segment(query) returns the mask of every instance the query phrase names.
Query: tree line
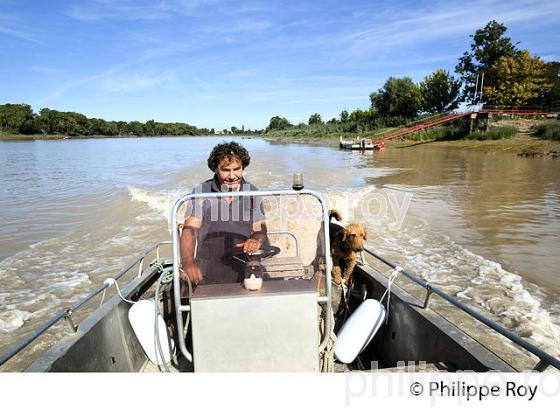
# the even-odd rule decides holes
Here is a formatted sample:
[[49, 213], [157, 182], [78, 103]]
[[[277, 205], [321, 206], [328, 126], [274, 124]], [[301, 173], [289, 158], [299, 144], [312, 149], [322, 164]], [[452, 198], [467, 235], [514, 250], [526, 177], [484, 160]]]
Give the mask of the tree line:
[[[338, 117], [324, 121], [319, 113], [311, 114], [307, 123], [291, 124], [288, 119], [278, 116], [272, 117], [265, 131], [314, 128], [326, 132], [346, 132], [350, 133], [370, 131], [385, 127], [393, 127], [407, 124], [419, 116], [455, 110], [461, 102], [518, 107], [535, 106], [556, 109], [560, 108], [560, 62], [545, 62], [537, 55], [532, 56], [528, 50], [521, 50], [506, 36], [507, 26], [492, 20], [484, 28], [477, 30], [471, 37], [470, 49], [464, 52], [455, 68], [456, 77], [446, 70], [440, 68], [417, 84], [409, 77], [389, 77], [383, 86], [369, 95], [370, 105], [367, 109], [343, 110]], [[62, 112], [43, 107], [37, 115], [28, 104], [0, 104], [0, 133], [39, 134], [57, 134], [73, 136], [158, 135], [200, 135], [215, 134], [215, 129], [200, 128], [184, 123], [166, 123], [150, 120], [144, 123], [137, 121], [108, 121], [73, 112]], [[221, 134], [254, 134], [262, 131], [233, 127], [217, 132]]]
[[[38, 134], [78, 136], [151, 136], [155, 135], [168, 136], [191, 135], [204, 135], [215, 134], [215, 129], [200, 128], [184, 123], [177, 122], [167, 123], [150, 120], [144, 123], [137, 121], [108, 121], [97, 118], [89, 118], [80, 113], [72, 112], [63, 112], [46, 108], [41, 109], [38, 114], [34, 113], [30, 105], [24, 104], [5, 104], [0, 106], [0, 133], [27, 134]], [[219, 134], [253, 134], [259, 131], [246, 130], [243, 126], [240, 130], [234, 126], [229, 129], [219, 130]]]
[[517, 107], [529, 106], [556, 109], [560, 109], [560, 62], [545, 62], [537, 55], [532, 56], [528, 50], [521, 50], [506, 36], [507, 26], [492, 20], [483, 28], [477, 30], [471, 38], [470, 50], [464, 52], [455, 68], [456, 77], [446, 70], [439, 69], [425, 77], [422, 82], [416, 83], [408, 76], [400, 78], [390, 77], [381, 88], [370, 94], [370, 106], [367, 110], [357, 109], [351, 112], [343, 110], [338, 117], [324, 122], [319, 113], [311, 114], [307, 124], [292, 125], [286, 118], [277, 116], [271, 118], [266, 131], [313, 127], [322, 127], [327, 132], [352, 132], [371, 131], [379, 128], [403, 125], [422, 115], [430, 115], [454, 110], [463, 102], [467, 103]]
[[144, 123], [137, 121], [108, 121], [97, 118], [89, 118], [80, 113], [72, 112], [63, 112], [46, 108], [41, 109], [38, 114], [34, 113], [30, 105], [24, 104], [5, 104], [0, 106], [0, 132], [23, 134], [58, 134], [72, 136], [98, 136], [135, 135], [139, 136], [152, 135], [201, 135], [215, 133], [213, 129], [200, 128], [184, 123], [166, 123], [150, 120]]

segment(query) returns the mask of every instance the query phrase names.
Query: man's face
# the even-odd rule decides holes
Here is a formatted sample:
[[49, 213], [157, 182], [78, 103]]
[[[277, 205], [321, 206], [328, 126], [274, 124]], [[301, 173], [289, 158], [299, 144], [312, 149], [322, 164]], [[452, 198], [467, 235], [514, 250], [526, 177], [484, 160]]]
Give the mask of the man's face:
[[221, 160], [216, 171], [216, 173], [218, 180], [218, 184], [220, 188], [226, 186], [229, 191], [237, 190], [239, 186], [243, 174], [243, 170], [242, 165], [240, 160], [236, 158], [231, 159], [226, 157]]

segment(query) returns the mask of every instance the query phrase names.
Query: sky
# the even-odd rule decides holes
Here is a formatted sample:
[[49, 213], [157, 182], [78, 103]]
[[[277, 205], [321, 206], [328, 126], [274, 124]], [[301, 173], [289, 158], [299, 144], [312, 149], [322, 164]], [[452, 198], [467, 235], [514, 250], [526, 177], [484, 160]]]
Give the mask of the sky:
[[463, 52], [469, 49], [470, 35], [494, 18], [508, 27], [507, 35], [522, 48], [548, 61], [560, 61], [560, 0], [472, 0], [468, 2], [429, 0], [352, 1], [196, 0], [0, 0], [0, 103], [29, 103], [36, 112], [45, 107], [62, 111], [72, 111], [107, 120], [185, 122], [198, 127], [263, 129], [275, 115], [286, 117], [291, 123], [307, 122], [310, 114], [319, 113], [324, 120], [339, 116], [341, 111], [369, 107], [369, 93], [378, 90], [390, 76], [409, 76], [417, 82], [440, 67], [452, 72]]

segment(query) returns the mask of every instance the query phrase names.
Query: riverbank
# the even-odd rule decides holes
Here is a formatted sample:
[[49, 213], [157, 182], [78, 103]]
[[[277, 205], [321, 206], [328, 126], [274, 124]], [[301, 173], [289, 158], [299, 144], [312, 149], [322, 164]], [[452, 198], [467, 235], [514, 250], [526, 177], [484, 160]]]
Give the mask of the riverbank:
[[[517, 135], [510, 139], [478, 141], [480, 140], [438, 140], [416, 141], [412, 140], [394, 141], [386, 141], [386, 148], [411, 149], [416, 146], [429, 144], [436, 147], [448, 147], [458, 149], [490, 153], [509, 153], [526, 157], [542, 157], [555, 159], [560, 158], [560, 141], [545, 140], [519, 132]], [[329, 146], [338, 147], [339, 141], [337, 137], [316, 137], [312, 138], [290, 137], [264, 137], [273, 144], [279, 144], [294, 143], [315, 146]]]
[[73, 136], [57, 134], [32, 134], [28, 135], [24, 134], [0, 134], [0, 141], [21, 141], [44, 140], [55, 140], [72, 139], [76, 140], [93, 139], [123, 138], [138, 138], [167, 137], [171, 138], [188, 136], [189, 137], [215, 137], [221, 135], [163, 135], [159, 136], [145, 135], [132, 135], [128, 134], [120, 135], [99, 135], [77, 136]]
[[0, 134], [0, 141], [20, 141], [43, 140], [52, 140], [75, 139], [91, 139], [114, 138], [140, 138], [146, 136], [128, 135], [100, 135], [78, 136], [73, 136], [57, 134], [32, 134], [28, 135], [24, 134]]
[[[529, 119], [516, 119], [512, 120], [501, 120], [496, 123], [497, 126], [513, 126], [518, 130], [515, 137], [493, 140], [460, 139], [456, 140], [434, 139], [418, 140], [413, 138], [402, 140], [391, 140], [386, 142], [386, 148], [410, 148], [421, 145], [429, 144], [436, 147], [444, 147], [488, 153], [509, 153], [525, 157], [531, 157], [560, 158], [560, 141], [539, 138], [533, 134], [534, 127], [544, 122], [539, 120]], [[318, 146], [338, 146], [339, 139], [341, 134], [334, 134], [310, 137], [286, 132], [267, 133], [264, 138], [273, 143], [295, 143]], [[372, 133], [362, 134], [355, 133], [342, 136], [346, 139], [352, 139], [357, 137], [372, 138]], [[392, 129], [379, 130], [376, 134], [384, 134]]]
[[67, 139], [71, 137], [63, 135], [50, 135], [34, 134], [30, 135], [18, 134], [4, 134], [0, 133], [0, 141], [7, 141], [30, 140], [46, 140]]
[[400, 141], [394, 141], [390, 145], [400, 148], [406, 148], [424, 144], [430, 144], [437, 147], [447, 147], [489, 153], [510, 153], [525, 157], [531, 157], [560, 158], [560, 140], [544, 139], [536, 136], [534, 132], [536, 127], [540, 124], [544, 124], [544, 121], [532, 119], [510, 119], [508, 120], [501, 120], [494, 124], [499, 127], [508, 126], [517, 128], [517, 132], [513, 137], [493, 140], [460, 139], [458, 140], [437, 140], [415, 141], [410, 140]]
[[[513, 125], [518, 128], [518, 132], [513, 138], [496, 140], [469, 140], [465, 139], [455, 140], [426, 140], [420, 141], [409, 139], [398, 141], [394, 140], [385, 142], [388, 148], [412, 148], [419, 145], [429, 144], [436, 147], [446, 147], [490, 153], [509, 153], [526, 157], [560, 158], [560, 141], [542, 139], [533, 135], [530, 127], [538, 123], [537, 120], [518, 120], [500, 121], [499, 125]], [[232, 137], [255, 138], [263, 138], [273, 144], [282, 144], [293, 143], [314, 146], [325, 146], [338, 147], [340, 133], [325, 135], [304, 135], [285, 132], [275, 132], [262, 135], [206, 135], [200, 137], [217, 137], [228, 138]], [[8, 141], [15, 140], [41, 140], [123, 138], [150, 138], [150, 136], [122, 135], [116, 136], [93, 135], [89, 136], [42, 135], [0, 134], [0, 140]], [[344, 134], [342, 138], [349, 139], [360, 137], [369, 138], [371, 134], [365, 135], [357, 133]], [[377, 131], [377, 134], [388, 132], [391, 128]], [[164, 136], [172, 138], [177, 136]]]
[[411, 148], [415, 146], [427, 144], [437, 147], [449, 147], [458, 149], [490, 153], [510, 153], [525, 157], [543, 157], [556, 159], [560, 157], [560, 141], [543, 140], [535, 137], [521, 134], [517, 134], [516, 136], [510, 139], [481, 141], [473, 140], [439, 141], [423, 141], [419, 142], [413, 141], [394, 141], [386, 144], [389, 146], [399, 148]]

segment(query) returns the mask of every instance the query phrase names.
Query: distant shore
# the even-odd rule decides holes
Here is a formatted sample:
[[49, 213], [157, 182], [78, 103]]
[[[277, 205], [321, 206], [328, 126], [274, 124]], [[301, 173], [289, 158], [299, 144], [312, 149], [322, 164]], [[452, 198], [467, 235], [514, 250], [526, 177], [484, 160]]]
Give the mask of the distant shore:
[[[515, 137], [507, 139], [478, 141], [462, 139], [458, 140], [438, 140], [416, 141], [412, 140], [394, 141], [386, 141], [386, 148], [412, 149], [416, 146], [429, 144], [434, 147], [445, 147], [490, 153], [511, 153], [519, 156], [530, 157], [560, 158], [560, 141], [540, 139], [524, 132], [519, 132]], [[280, 144], [293, 143], [318, 146], [338, 146], [339, 135], [315, 136], [310, 137], [292, 136], [277, 134], [265, 134], [261, 135], [199, 135], [195, 137], [226, 137], [263, 138], [274, 144]], [[163, 137], [174, 138], [178, 136], [144, 136], [130, 135], [108, 136], [86, 136], [44, 135], [0, 134], [0, 141], [45, 140], [82, 139], [121, 138], [140, 138]], [[346, 135], [345, 138], [354, 138], [361, 135]]]
[[412, 141], [393, 142], [390, 146], [401, 148], [411, 148], [418, 145], [427, 144], [437, 147], [448, 147], [488, 153], [510, 153], [526, 157], [535, 157], [560, 158], [560, 141], [545, 140], [525, 135], [519, 134], [510, 139], [494, 140], [485, 141], [469, 140], [443, 141], [420, 142]]
[[[519, 156], [534, 157], [560, 158], [560, 141], [544, 140], [522, 134], [519, 134], [514, 137], [509, 139], [482, 141], [474, 140], [434, 141], [415, 141], [411, 140], [397, 141], [386, 141], [386, 148], [408, 149], [412, 149], [416, 146], [424, 145], [428, 145], [436, 147], [445, 147], [490, 153], [511, 153]], [[312, 145], [331, 146], [338, 146], [338, 138], [309, 138], [287, 137], [264, 137], [273, 143], [295, 143]]]
[[99, 135], [77, 136], [73, 136], [58, 134], [32, 134], [28, 135], [24, 134], [0, 134], [0, 141], [20, 141], [43, 140], [61, 140], [70, 139], [74, 140], [97, 139], [126, 138], [165, 138], [188, 137], [222, 137], [226, 138], [231, 137], [238, 137], [253, 138], [257, 136], [253, 135], [227, 135], [223, 134], [187, 135], [132, 135], [128, 134], [118, 135]]

